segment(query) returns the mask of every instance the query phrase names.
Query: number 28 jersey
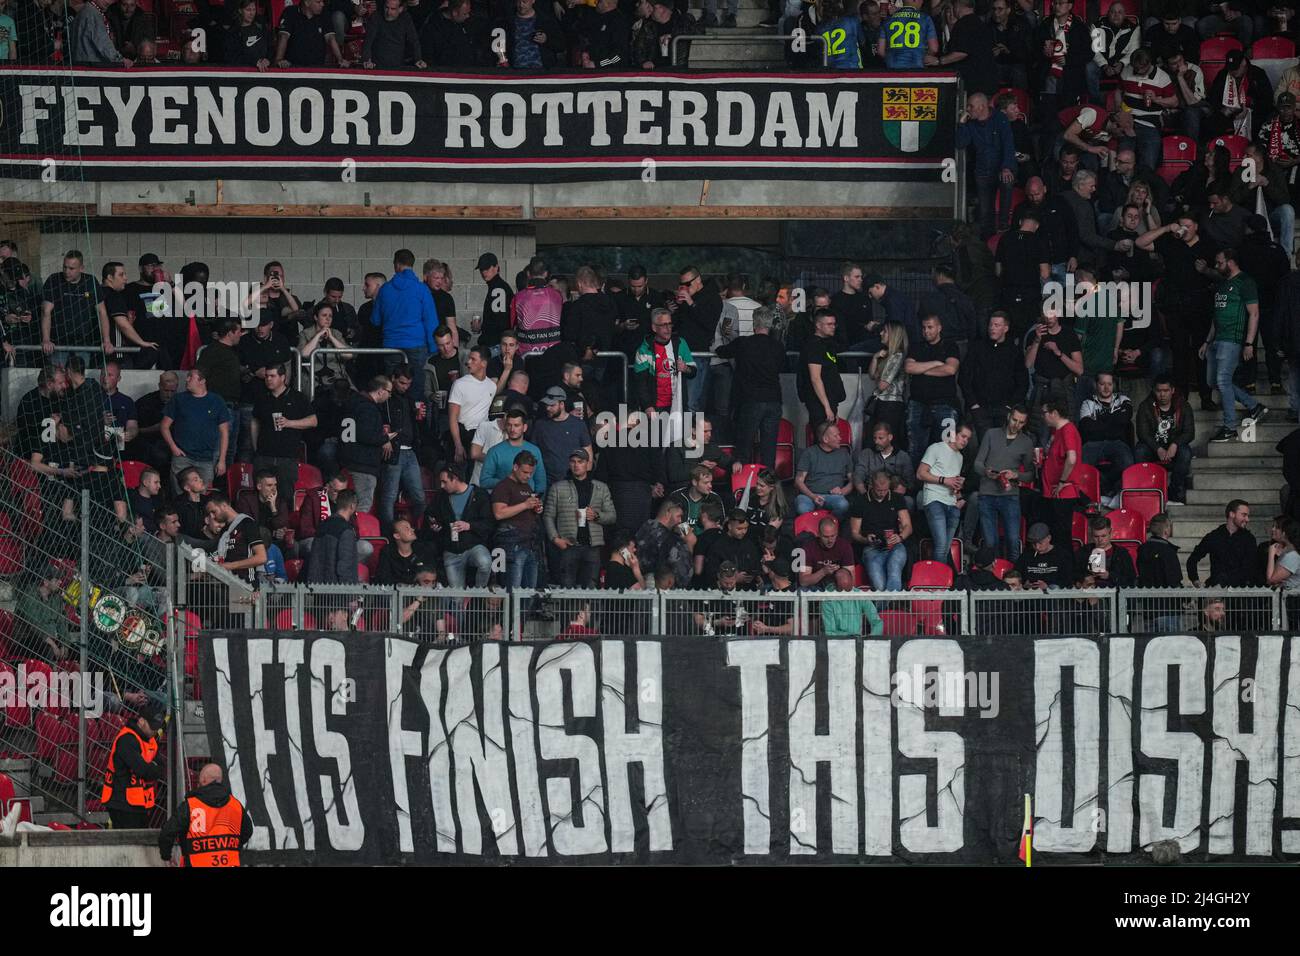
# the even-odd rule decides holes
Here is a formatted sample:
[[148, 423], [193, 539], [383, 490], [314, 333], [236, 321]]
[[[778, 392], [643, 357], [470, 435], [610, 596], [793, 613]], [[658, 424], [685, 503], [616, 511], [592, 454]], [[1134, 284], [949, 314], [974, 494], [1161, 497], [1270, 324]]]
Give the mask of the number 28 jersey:
[[928, 51], [930, 41], [937, 39], [933, 20], [927, 14], [909, 7], [903, 7], [889, 17], [882, 25], [882, 34], [886, 67], [890, 69], [907, 70], [924, 68], [924, 57]]
[[861, 70], [863, 65], [861, 50], [861, 45], [865, 40], [860, 19], [856, 16], [842, 16], [831, 21], [826, 25], [820, 34], [826, 42], [828, 68], [844, 70]]

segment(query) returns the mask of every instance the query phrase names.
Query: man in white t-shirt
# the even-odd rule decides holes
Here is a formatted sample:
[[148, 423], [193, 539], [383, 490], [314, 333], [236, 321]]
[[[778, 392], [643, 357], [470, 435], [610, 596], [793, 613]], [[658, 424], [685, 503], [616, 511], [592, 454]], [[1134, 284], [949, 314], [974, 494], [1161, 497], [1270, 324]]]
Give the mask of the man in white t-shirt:
[[503, 441], [505, 437], [501, 428], [502, 418], [495, 419], [489, 418], [480, 425], [474, 434], [470, 452], [470, 456], [474, 463], [473, 472], [470, 480], [470, 484], [479, 484], [484, 460], [491, 449]]
[[[731, 273], [727, 278], [727, 289], [711, 349], [715, 354], [720, 346], [730, 343], [740, 337], [753, 334], [753, 313], [761, 304], [748, 296], [748, 282], [745, 276]], [[710, 360], [711, 368], [711, 383], [709, 387], [713, 390], [714, 412], [721, 418], [730, 418], [731, 398], [734, 364], [731, 360], [714, 357]]]
[[917, 469], [917, 478], [923, 484], [918, 501], [927, 517], [933, 543], [932, 560], [950, 563], [951, 543], [957, 531], [964, 501], [959, 502], [964, 480], [962, 473], [964, 466], [963, 450], [969, 441], [972, 431], [969, 425], [960, 422], [945, 436], [945, 440], [930, 445], [925, 452]]
[[469, 350], [465, 364], [467, 374], [458, 377], [452, 387], [448, 398], [450, 449], [456, 463], [463, 464], [469, 457], [471, 438], [480, 425], [488, 419], [492, 402], [496, 394], [496, 383], [487, 376], [488, 349], [476, 347]]

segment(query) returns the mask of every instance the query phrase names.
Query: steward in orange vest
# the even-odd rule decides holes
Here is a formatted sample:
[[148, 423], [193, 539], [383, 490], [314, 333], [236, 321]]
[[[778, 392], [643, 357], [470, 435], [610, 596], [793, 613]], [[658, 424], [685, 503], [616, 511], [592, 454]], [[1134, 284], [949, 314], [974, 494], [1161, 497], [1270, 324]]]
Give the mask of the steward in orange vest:
[[250, 840], [253, 834], [253, 821], [245, 808], [231, 793], [219, 764], [207, 764], [200, 770], [197, 787], [189, 792], [174, 814], [162, 827], [159, 834], [159, 850], [163, 861], [171, 861], [174, 846], [179, 844], [185, 867], [240, 867], [240, 848]]
[[146, 828], [149, 812], [156, 804], [156, 782], [165, 779], [165, 770], [159, 755], [158, 738], [164, 726], [165, 717], [161, 711], [146, 709], [141, 711], [134, 725], [122, 727], [110, 750], [100, 801], [109, 812], [112, 827], [117, 830]]

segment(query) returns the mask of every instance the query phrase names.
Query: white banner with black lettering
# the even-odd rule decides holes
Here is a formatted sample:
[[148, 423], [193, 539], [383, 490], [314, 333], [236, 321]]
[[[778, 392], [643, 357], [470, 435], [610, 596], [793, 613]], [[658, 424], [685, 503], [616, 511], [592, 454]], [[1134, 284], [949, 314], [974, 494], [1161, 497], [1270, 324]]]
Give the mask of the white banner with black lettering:
[[1141, 861], [1156, 843], [1176, 843], [1186, 861], [1239, 862], [1300, 859], [1300, 638], [1284, 635], [904, 639], [619, 639], [436, 648], [386, 634], [216, 632], [202, 641], [203, 698], [213, 757], [227, 764], [230, 783], [258, 823], [252, 862], [367, 864], [414, 862], [593, 862], [716, 863], [830, 861], [1017, 864], [1025, 793], [1034, 799], [1034, 863]]

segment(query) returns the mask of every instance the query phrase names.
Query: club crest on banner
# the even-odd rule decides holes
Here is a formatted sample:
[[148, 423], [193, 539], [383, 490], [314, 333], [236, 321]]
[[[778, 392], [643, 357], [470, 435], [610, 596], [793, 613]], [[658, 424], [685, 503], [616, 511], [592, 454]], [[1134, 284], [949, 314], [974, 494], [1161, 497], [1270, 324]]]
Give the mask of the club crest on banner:
[[939, 90], [935, 87], [885, 87], [882, 92], [882, 116], [884, 133], [889, 142], [904, 153], [917, 152], [929, 144], [937, 129]]

